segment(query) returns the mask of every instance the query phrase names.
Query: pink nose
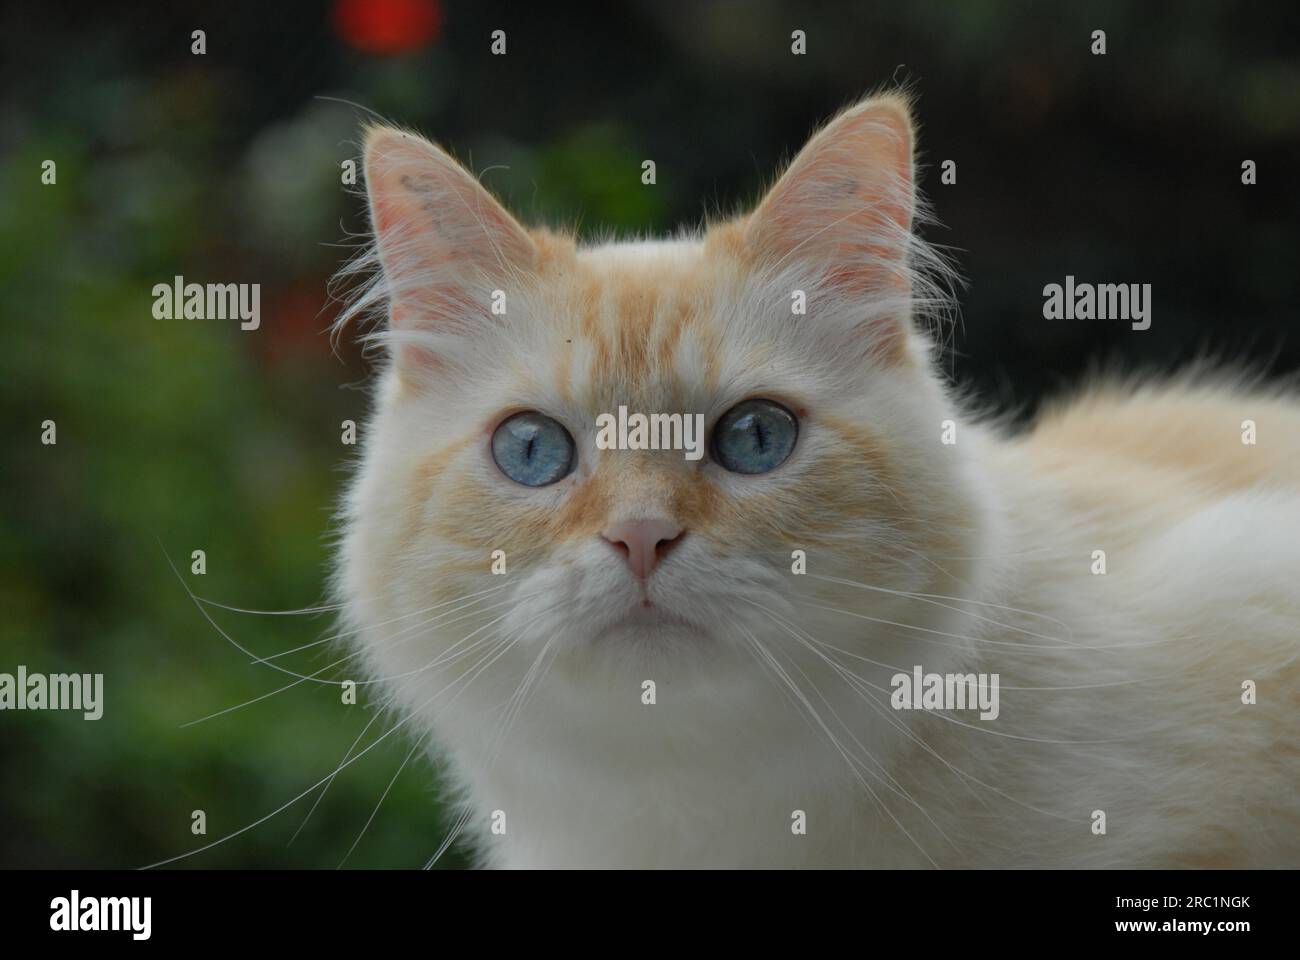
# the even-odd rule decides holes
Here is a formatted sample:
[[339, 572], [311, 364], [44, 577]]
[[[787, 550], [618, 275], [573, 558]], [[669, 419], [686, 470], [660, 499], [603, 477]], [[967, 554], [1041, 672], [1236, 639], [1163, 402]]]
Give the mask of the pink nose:
[[630, 568], [636, 577], [644, 579], [648, 576], [661, 556], [681, 539], [682, 531], [678, 525], [665, 519], [649, 519], [618, 522], [602, 532], [602, 536], [623, 553]]

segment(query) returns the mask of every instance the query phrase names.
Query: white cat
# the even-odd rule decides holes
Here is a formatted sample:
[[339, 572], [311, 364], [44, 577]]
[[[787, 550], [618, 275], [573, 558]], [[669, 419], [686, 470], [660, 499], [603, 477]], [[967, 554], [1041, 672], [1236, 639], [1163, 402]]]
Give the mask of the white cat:
[[[886, 94], [852, 107], [816, 134], [752, 214], [679, 240], [582, 246], [554, 232], [524, 230], [458, 163], [418, 136], [385, 127], [368, 131], [364, 157], [376, 246], [357, 268], [376, 272], [346, 318], [374, 309], [391, 359], [380, 379], [362, 465], [347, 499], [337, 586], [364, 657], [401, 723], [439, 758], [480, 862], [503, 867], [1010, 866], [1300, 866], [1300, 686], [1296, 659], [1300, 622], [1300, 402], [1200, 377], [1167, 384], [1098, 386], [1017, 437], [972, 416], [933, 368], [924, 321], [942, 308], [942, 265], [914, 235], [913, 130], [904, 98]], [[679, 450], [597, 449], [596, 419], [619, 410], [705, 415], [709, 453], [693, 461]], [[997, 676], [997, 718], [973, 710], [895, 709], [893, 677], [924, 673]]]

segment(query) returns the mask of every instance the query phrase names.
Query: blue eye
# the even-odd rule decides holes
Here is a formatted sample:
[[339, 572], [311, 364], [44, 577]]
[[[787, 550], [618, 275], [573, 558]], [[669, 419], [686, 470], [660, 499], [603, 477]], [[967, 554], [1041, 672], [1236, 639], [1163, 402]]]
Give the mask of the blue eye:
[[772, 401], [760, 399], [742, 401], [725, 413], [714, 427], [713, 438], [714, 456], [718, 463], [729, 471], [744, 474], [760, 474], [770, 471], [786, 460], [794, 447], [798, 432], [798, 421], [794, 414], [786, 408]]
[[571, 436], [558, 422], [537, 412], [527, 411], [513, 415], [498, 426], [492, 437], [491, 446], [494, 460], [504, 474], [517, 482], [528, 486], [539, 487], [554, 483], [570, 473], [574, 466], [575, 450]]

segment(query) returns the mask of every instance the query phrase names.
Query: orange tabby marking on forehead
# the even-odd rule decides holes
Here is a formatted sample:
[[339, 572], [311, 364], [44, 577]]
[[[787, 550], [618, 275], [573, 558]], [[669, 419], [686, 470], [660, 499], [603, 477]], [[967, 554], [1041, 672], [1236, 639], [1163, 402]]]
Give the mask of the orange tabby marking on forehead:
[[697, 336], [703, 355], [708, 389], [715, 388], [720, 369], [720, 340], [706, 321], [714, 309], [717, 279], [704, 260], [674, 261], [666, 263], [654, 263], [637, 270], [621, 270], [607, 279], [619, 291], [613, 298], [613, 311], [606, 320], [614, 329], [611, 345], [613, 355], [593, 369], [592, 376], [614, 383], [648, 402], [664, 405], [669, 398], [651, 393], [658, 383], [673, 381], [684, 336], [689, 329]]
[[578, 320], [577, 328], [580, 335], [594, 342], [599, 337], [601, 310], [604, 288], [601, 278], [590, 271], [585, 271], [577, 283], [573, 299], [576, 303]]
[[656, 361], [662, 370], [671, 370], [675, 364], [677, 352], [684, 329], [697, 318], [695, 306], [683, 298], [677, 298], [664, 316], [660, 335], [658, 339]]
[[[743, 241], [738, 224], [724, 224], [699, 243], [646, 244], [646, 255], [604, 247], [578, 251], [570, 237], [535, 231], [530, 234], [540, 253], [536, 291], [542, 296], [537, 314], [528, 322], [552, 328], [555, 339], [551, 375], [560, 399], [567, 404], [587, 402], [665, 405], [672, 400], [657, 389], [674, 382], [684, 345], [690, 346], [694, 366], [687, 376], [709, 390], [717, 389], [723, 365], [721, 335], [708, 321], [742, 269], [736, 256]], [[585, 396], [575, 396], [577, 385], [586, 383]], [[574, 366], [583, 357], [585, 370]]]
[[614, 354], [616, 368], [613, 375], [618, 383], [639, 384], [646, 382], [650, 371], [649, 334], [658, 306], [659, 295], [656, 283], [619, 283], [614, 299], [616, 334], [616, 346]]
[[566, 338], [566, 342], [557, 346], [557, 358], [555, 367], [554, 380], [557, 394], [561, 402], [567, 406], [573, 403], [572, 389], [573, 361], [574, 349], [571, 338]]

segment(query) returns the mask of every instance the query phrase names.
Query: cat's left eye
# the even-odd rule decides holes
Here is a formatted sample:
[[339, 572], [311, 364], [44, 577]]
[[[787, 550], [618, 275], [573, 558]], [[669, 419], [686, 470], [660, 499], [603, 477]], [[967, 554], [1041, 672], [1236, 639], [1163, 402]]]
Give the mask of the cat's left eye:
[[575, 465], [575, 448], [572, 438], [566, 429], [554, 419], [533, 411], [526, 411], [511, 416], [496, 428], [491, 441], [492, 455], [498, 467], [507, 477], [526, 486], [539, 487], [555, 483], [570, 473]]
[[798, 434], [798, 419], [789, 409], [773, 401], [757, 398], [744, 401], [728, 410], [715, 425], [713, 433], [713, 451], [715, 460], [728, 471], [743, 474], [762, 474], [774, 469], [788, 458], [794, 447]]

